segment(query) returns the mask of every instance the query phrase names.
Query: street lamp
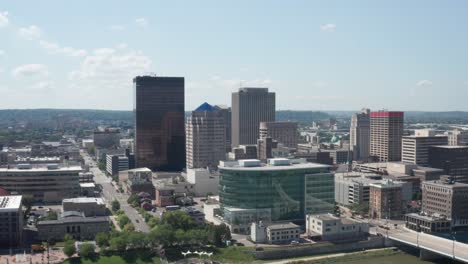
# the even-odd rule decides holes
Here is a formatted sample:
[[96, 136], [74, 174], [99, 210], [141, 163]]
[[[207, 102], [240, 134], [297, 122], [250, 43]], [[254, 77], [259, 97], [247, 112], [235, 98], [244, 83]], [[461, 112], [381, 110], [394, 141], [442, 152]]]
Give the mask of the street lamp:
[[417, 226], [417, 231], [416, 229], [417, 233], [417, 246], [419, 249], [419, 234], [421, 230], [419, 223]]
[[455, 238], [456, 232], [454, 232], [452, 233], [451, 234], [453, 240], [453, 244], [452, 251], [453, 258], [454, 260], [456, 256], [455, 255], [455, 248], [456, 236]]

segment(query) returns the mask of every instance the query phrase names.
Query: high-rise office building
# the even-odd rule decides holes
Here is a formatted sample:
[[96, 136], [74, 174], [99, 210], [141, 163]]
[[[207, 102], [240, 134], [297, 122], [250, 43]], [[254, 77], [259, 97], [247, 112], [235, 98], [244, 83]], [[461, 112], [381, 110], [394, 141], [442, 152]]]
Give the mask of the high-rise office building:
[[223, 118], [225, 128], [226, 142], [226, 152], [229, 152], [231, 149], [231, 135], [232, 131], [231, 126], [231, 108], [224, 105], [215, 105], [216, 108], [220, 111]]
[[235, 147], [241, 145], [252, 144], [256, 144], [259, 137], [259, 128], [261, 122], [271, 122], [275, 121], [275, 92], [268, 92], [268, 88], [240, 88], [238, 92], [232, 93], [232, 146]]
[[278, 159], [269, 159], [267, 164], [263, 164], [258, 160], [252, 160], [226, 161], [220, 162], [219, 169], [220, 174], [219, 193], [221, 213], [226, 224], [230, 226], [234, 233], [244, 233], [251, 223], [261, 220], [265, 222], [280, 221], [304, 220], [306, 214], [332, 213], [334, 206], [334, 174], [329, 172], [329, 166], [325, 165], [309, 163], [300, 160]]
[[357, 113], [353, 114], [351, 121], [350, 134], [350, 146], [353, 153], [353, 160], [361, 161], [369, 159], [370, 141], [370, 109], [362, 109], [361, 113]]
[[270, 137], [277, 142], [282, 144], [287, 147], [292, 148], [297, 148], [297, 146], [299, 141], [299, 137], [298, 126], [297, 122], [260, 122], [260, 139], [264, 139]]
[[435, 168], [444, 169], [446, 174], [451, 175], [456, 182], [468, 183], [468, 146], [430, 146], [429, 149], [429, 155], [428, 162], [429, 166]]
[[14, 195], [16, 196], [0, 196], [0, 247], [4, 249], [11, 248], [17, 246], [21, 246], [22, 242], [23, 226], [22, 196]]
[[402, 142], [404, 113], [402, 112], [397, 112], [380, 111], [376, 112], [370, 112], [370, 156], [376, 161], [401, 161]]
[[468, 145], [468, 130], [453, 130], [447, 132], [448, 140], [448, 144], [452, 146], [465, 145], [465, 146]]
[[220, 160], [224, 160], [226, 157], [226, 133], [223, 114], [219, 109], [205, 102], [192, 112], [191, 116], [187, 119], [186, 126], [186, 154], [187, 168], [198, 168], [213, 167], [217, 166]]
[[182, 170], [185, 166], [185, 139], [184, 116], [184, 77], [179, 77], [138, 76], [134, 78], [134, 94], [135, 134], [135, 155], [137, 167], [147, 167], [154, 170], [173, 171]]
[[451, 183], [445, 183], [441, 181], [426, 181], [421, 183], [422, 195], [422, 206], [421, 211], [430, 216], [436, 215], [443, 216], [452, 221], [452, 226], [468, 226], [468, 184], [449, 182]]
[[379, 183], [371, 183], [370, 186], [369, 212], [372, 219], [399, 219], [402, 215], [403, 204], [402, 201], [402, 183], [397, 183], [389, 180], [385, 180]]
[[436, 135], [435, 131], [431, 130], [424, 129], [420, 130], [416, 130], [415, 135], [407, 136], [402, 137], [402, 161], [423, 166], [428, 166], [429, 152], [429, 146], [447, 145], [448, 143], [447, 136]]

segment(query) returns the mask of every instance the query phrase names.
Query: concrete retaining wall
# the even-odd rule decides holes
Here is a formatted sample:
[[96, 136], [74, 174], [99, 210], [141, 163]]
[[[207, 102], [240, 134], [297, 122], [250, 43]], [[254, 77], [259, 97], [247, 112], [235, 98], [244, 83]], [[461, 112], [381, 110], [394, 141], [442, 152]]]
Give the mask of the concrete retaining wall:
[[381, 237], [373, 237], [368, 240], [364, 241], [350, 243], [336, 244], [331, 245], [329, 244], [324, 245], [320, 243], [315, 244], [308, 246], [285, 246], [283, 249], [262, 251], [252, 251], [251, 253], [258, 259], [266, 260], [271, 259], [283, 259], [287, 258], [309, 256], [321, 254], [327, 254], [348, 252], [359, 251], [364, 249], [385, 248], [385, 238]]

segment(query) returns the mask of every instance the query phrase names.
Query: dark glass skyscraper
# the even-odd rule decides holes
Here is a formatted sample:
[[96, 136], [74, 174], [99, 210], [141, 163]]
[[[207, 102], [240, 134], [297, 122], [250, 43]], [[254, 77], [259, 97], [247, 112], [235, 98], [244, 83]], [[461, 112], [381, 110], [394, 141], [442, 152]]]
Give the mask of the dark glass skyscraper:
[[134, 87], [135, 140], [135, 157], [137, 167], [147, 167], [154, 170], [165, 171], [177, 171], [182, 170], [185, 166], [185, 140], [184, 117], [184, 77], [178, 77], [136, 76], [133, 81]]

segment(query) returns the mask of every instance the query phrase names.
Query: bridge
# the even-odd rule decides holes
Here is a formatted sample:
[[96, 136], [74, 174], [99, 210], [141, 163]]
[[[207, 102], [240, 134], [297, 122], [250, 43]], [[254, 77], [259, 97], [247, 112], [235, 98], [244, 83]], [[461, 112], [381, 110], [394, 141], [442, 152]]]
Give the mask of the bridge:
[[435, 258], [439, 255], [456, 260], [468, 263], [468, 244], [467, 244], [444, 238], [424, 233], [410, 230], [403, 227], [397, 229], [381, 230], [378, 232], [387, 237], [390, 240], [421, 249], [420, 255], [421, 259], [430, 259]]

